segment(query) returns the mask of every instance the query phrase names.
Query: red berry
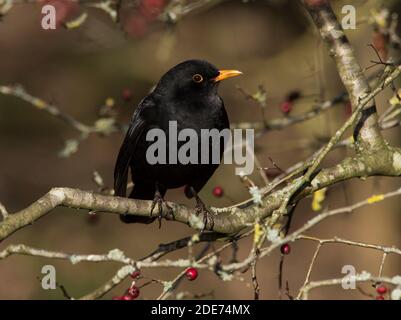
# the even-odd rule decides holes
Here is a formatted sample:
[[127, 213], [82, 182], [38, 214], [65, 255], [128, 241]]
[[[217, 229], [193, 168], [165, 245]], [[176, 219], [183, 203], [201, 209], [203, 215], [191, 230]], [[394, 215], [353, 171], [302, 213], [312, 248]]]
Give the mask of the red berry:
[[123, 296], [119, 299], [122, 300], [128, 300], [126, 301], [130, 300], [132, 300], [136, 299], [132, 297], [132, 296], [128, 294]]
[[198, 272], [196, 268], [191, 267], [186, 270], [186, 276], [188, 280], [192, 281], [196, 279], [198, 275]]
[[291, 249], [290, 245], [287, 243], [285, 244], [283, 244], [280, 249], [281, 253], [286, 255], [290, 253]]
[[216, 186], [215, 188], [214, 186], [213, 192], [212, 192], [215, 197], [222, 197], [224, 193], [224, 191], [222, 187], [218, 186]]
[[139, 296], [140, 292], [140, 290], [135, 286], [133, 286], [129, 288], [128, 292], [128, 296], [130, 296], [132, 300], [137, 298]]
[[128, 101], [130, 101], [132, 98], [132, 91], [129, 89], [127, 88], [122, 91], [122, 96], [123, 100]]
[[380, 295], [376, 297], [376, 300], [384, 300], [386, 299], [382, 296]]
[[136, 279], [140, 276], [140, 271], [134, 271], [131, 275], [130, 274], [131, 278]]
[[379, 285], [381, 286], [376, 287], [376, 292], [381, 295], [385, 294], [387, 291], [387, 287], [383, 285]]
[[134, 37], [138, 38], [144, 36], [147, 31], [148, 27], [148, 24], [145, 18], [139, 15], [131, 15], [127, 20], [124, 25], [124, 29], [127, 34]]
[[290, 101], [283, 101], [285, 102], [281, 103], [280, 107], [281, 111], [285, 114], [289, 114], [292, 110], [293, 106], [293, 103]]
[[165, 4], [165, 0], [142, 0], [141, 4], [140, 9], [141, 14], [147, 19], [150, 20], [154, 20], [159, 15], [163, 8]]

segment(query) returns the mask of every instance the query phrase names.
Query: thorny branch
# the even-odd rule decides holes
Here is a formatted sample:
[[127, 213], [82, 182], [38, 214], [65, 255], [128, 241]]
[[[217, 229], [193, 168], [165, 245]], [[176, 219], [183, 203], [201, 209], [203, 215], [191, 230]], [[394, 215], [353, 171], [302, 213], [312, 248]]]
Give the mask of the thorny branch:
[[[372, 276], [368, 273], [361, 272], [363, 273], [353, 276], [351, 279], [357, 283], [364, 282], [376, 282], [389, 284], [398, 287], [401, 285], [401, 276], [396, 276], [392, 278], [386, 277], [376, 277]], [[309, 291], [321, 287], [340, 285], [344, 282], [344, 278], [336, 278], [338, 279], [333, 279], [318, 281], [309, 282], [309, 283], [301, 288], [300, 298], [305, 300], [308, 299]]]
[[[261, 248], [257, 256], [252, 250], [247, 258], [240, 262], [231, 262], [227, 264], [219, 264], [216, 270], [216, 254], [221, 251], [230, 247], [231, 243], [227, 243], [215, 251], [208, 254], [194, 261], [191, 259], [169, 260], [155, 261], [161, 257], [158, 251], [142, 260], [136, 261], [128, 257], [119, 249], [114, 249], [103, 255], [89, 254], [91, 255], [74, 254], [38, 249], [23, 245], [10, 245], [0, 253], [0, 259], [4, 259], [14, 254], [37, 256], [41, 257], [67, 260], [74, 264], [85, 261], [90, 262], [118, 262], [124, 264], [124, 267], [120, 268], [114, 276], [101, 287], [83, 298], [99, 298], [116, 286], [133, 272], [140, 269], [147, 268], [169, 267], [184, 268], [184, 270], [171, 282], [164, 283], [164, 289], [163, 293], [159, 298], [164, 299], [172, 286], [181, 278], [185, 271], [186, 267], [193, 266], [202, 269], [208, 269], [213, 272], [217, 272], [220, 277], [228, 278], [232, 278], [234, 273], [254, 264], [259, 259], [269, 255], [275, 249], [285, 243], [304, 239], [309, 240], [318, 241], [320, 245], [331, 243], [336, 243], [365, 248], [379, 250], [387, 254], [394, 254], [401, 255], [401, 250], [393, 247], [388, 247], [351, 241], [337, 238], [322, 240], [302, 235], [307, 231], [322, 221], [330, 217], [340, 214], [352, 212], [361, 207], [392, 197], [401, 195], [401, 189], [379, 196], [374, 196], [348, 207], [341, 208], [322, 213], [309, 221], [303, 226], [286, 237], [276, 239], [271, 245]], [[251, 233], [249, 231], [241, 236], [243, 239]]]
[[[122, 251], [115, 249], [103, 255], [90, 254], [86, 255], [44, 250], [22, 245], [10, 245], [0, 252], [0, 260], [16, 254], [67, 260], [74, 264], [82, 261], [95, 262], [116, 262], [123, 265], [109, 281], [81, 299], [95, 299], [101, 297], [129, 276], [132, 272], [145, 268], [170, 267], [184, 269], [171, 281], [155, 281], [164, 287], [158, 299], [166, 299], [182, 277], [186, 268], [191, 266], [212, 271], [225, 280], [240, 276], [241, 271], [251, 267], [255, 298], [259, 298], [259, 287], [256, 276], [256, 266], [258, 259], [268, 256], [271, 252], [286, 243], [302, 240], [315, 241], [317, 245], [303, 285], [299, 290], [298, 299], [307, 299], [310, 291], [316, 288], [341, 284], [344, 278], [318, 281], [310, 281], [313, 268], [323, 246], [334, 243], [381, 251], [383, 255], [377, 277], [364, 273], [355, 276], [355, 282], [383, 282], [399, 288], [401, 284], [400, 277], [389, 278], [382, 276], [383, 265], [389, 254], [401, 255], [401, 249], [337, 238], [320, 239], [304, 234], [325, 219], [357, 209], [401, 194], [401, 189], [385, 194], [373, 196], [365, 200], [346, 207], [323, 212], [310, 220], [300, 228], [285, 236], [272, 236], [273, 228], [287, 212], [287, 206], [302, 199], [318, 190], [348, 179], [380, 175], [397, 177], [401, 176], [401, 149], [390, 146], [381, 135], [380, 128], [388, 128], [400, 124], [396, 116], [388, 116], [394, 114], [394, 107], [378, 121], [374, 99], [385, 87], [392, 85], [401, 73], [401, 66], [386, 63], [383, 75], [372, 90], [328, 1], [302, 0], [334, 59], [340, 76], [352, 105], [353, 113], [326, 145], [313, 154], [312, 158], [286, 172], [287, 176], [280, 176], [264, 188], [262, 202], [256, 204], [253, 199], [227, 208], [213, 208], [215, 213], [213, 226], [207, 224], [206, 229], [215, 232], [179, 240], [160, 247], [147, 257], [137, 260], [125, 256]], [[10, 215], [0, 203], [0, 212], [4, 218], [0, 224], [0, 240], [5, 239], [18, 230], [29, 225], [59, 206], [107, 213], [149, 216], [152, 202], [122, 198], [69, 188], [53, 188], [45, 195], [26, 208]], [[20, 87], [0, 86], [0, 93], [18, 97], [64, 121], [82, 134], [99, 133], [99, 127], [86, 125], [63, 113], [55, 106], [29, 94]], [[347, 158], [333, 167], [319, 169], [328, 153], [341, 142], [341, 138], [349, 128], [353, 128], [355, 156]], [[214, 241], [218, 239], [227, 242], [219, 248], [195, 260], [190, 253], [187, 259], [157, 261], [170, 252], [185, 247], [191, 252], [193, 245], [203, 241]], [[219, 253], [252, 233], [259, 241], [245, 259], [224, 264], [218, 258]], [[213, 5], [222, 1], [206, 1], [201, 0], [188, 4], [172, 1], [161, 16], [162, 21], [176, 21], [182, 16], [207, 4]], [[313, 117], [336, 104], [338, 100], [332, 100], [298, 117], [282, 119], [268, 123], [263, 122], [263, 129], [279, 129]], [[173, 203], [168, 203], [174, 210], [174, 220], [188, 225], [197, 230], [203, 230], [203, 217], [198, 217], [193, 209]], [[95, 6], [106, 11], [114, 1], [101, 1]], [[173, 218], [163, 211], [163, 217], [169, 220]], [[5, 1], [11, 4], [30, 1]], [[268, 239], [271, 243], [264, 246]]]

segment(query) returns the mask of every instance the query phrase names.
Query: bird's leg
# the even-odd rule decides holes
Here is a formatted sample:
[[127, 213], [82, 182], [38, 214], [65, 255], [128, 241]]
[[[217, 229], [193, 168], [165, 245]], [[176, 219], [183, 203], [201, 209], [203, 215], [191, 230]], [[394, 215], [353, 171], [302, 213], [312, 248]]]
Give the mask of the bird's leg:
[[214, 226], [213, 214], [200, 198], [197, 193], [193, 187], [190, 187], [192, 193], [195, 198], [196, 202], [196, 214], [198, 215], [202, 213], [203, 215], [203, 227], [201, 231], [201, 233], [203, 233], [208, 223], [210, 224], [210, 229], [212, 230]]
[[152, 204], [150, 215], [152, 217], [155, 208], [157, 204], [158, 210], [158, 216], [159, 228], [161, 228], [161, 222], [163, 215], [162, 216], [163, 210], [163, 204], [165, 205], [169, 214], [174, 218], [174, 213], [172, 207], [168, 205], [166, 201], [163, 198], [159, 190], [159, 186], [156, 182], [155, 189], [155, 193], [154, 198]]

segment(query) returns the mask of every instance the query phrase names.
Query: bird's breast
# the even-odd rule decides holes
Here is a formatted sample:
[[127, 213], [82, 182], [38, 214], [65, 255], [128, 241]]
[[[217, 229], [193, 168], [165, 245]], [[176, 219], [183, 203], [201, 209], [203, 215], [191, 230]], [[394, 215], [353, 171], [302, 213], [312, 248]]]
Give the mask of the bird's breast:
[[[146, 131], [155, 127], [162, 130], [165, 136], [165, 143], [160, 150], [166, 155], [166, 164], [149, 164], [146, 159], [146, 155], [148, 148], [154, 143], [150, 141], [142, 143], [133, 157], [132, 162], [133, 168], [141, 168], [145, 169], [138, 172], [133, 169], [135, 178], [154, 180], [158, 181], [169, 188], [175, 188], [186, 184], [203, 176], [210, 176], [219, 165], [214, 160], [220, 161], [222, 155], [224, 150], [224, 140], [219, 137], [213, 140], [209, 138], [206, 144], [202, 143], [202, 130], [209, 130], [216, 129], [220, 132], [229, 128], [229, 123], [225, 109], [221, 100], [217, 95], [217, 99], [211, 100], [202, 100], [183, 103], [167, 103], [163, 105], [159, 105], [158, 115], [154, 115], [157, 120], [155, 125], [150, 125]], [[196, 163], [181, 164], [180, 151], [184, 145], [193, 147], [196, 146], [191, 152], [196, 152]], [[208, 164], [202, 163], [202, 157], [205, 153], [204, 147], [207, 147], [208, 160]], [[186, 149], [184, 158], [189, 157], [195, 159], [189, 155], [190, 151]], [[190, 132], [194, 133], [191, 138], [187, 135]], [[218, 156], [213, 159], [213, 154], [217, 152]], [[181, 138], [185, 135], [185, 139]]]
[[168, 103], [165, 107], [160, 110], [161, 121], [163, 128], [161, 129], [166, 129], [171, 126], [171, 122], [177, 122], [178, 130], [189, 129], [193, 129], [198, 132], [201, 129], [216, 129], [221, 130], [229, 127], [229, 124], [226, 112], [222, 101], [219, 96], [215, 95], [211, 97], [203, 97], [189, 101], [184, 99], [179, 102]]

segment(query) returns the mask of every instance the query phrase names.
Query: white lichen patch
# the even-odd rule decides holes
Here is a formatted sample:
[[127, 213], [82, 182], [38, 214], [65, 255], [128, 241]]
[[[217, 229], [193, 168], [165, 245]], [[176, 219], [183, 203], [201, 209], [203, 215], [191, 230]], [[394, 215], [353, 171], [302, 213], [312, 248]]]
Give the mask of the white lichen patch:
[[394, 300], [401, 300], [401, 288], [398, 288], [394, 289], [391, 293], [391, 299]]
[[133, 266], [129, 265], [127, 265], [123, 267], [117, 272], [117, 277], [121, 279], [125, 278], [128, 275], [136, 271], [136, 270]]
[[358, 166], [360, 171], [363, 172], [366, 170], [365, 164], [362, 162], [358, 162]]
[[173, 282], [169, 281], [166, 281], [162, 284], [164, 285], [163, 290], [163, 292], [166, 292], [170, 290], [173, 286]]
[[374, 141], [374, 140], [376, 137], [376, 133], [372, 130], [368, 129], [370, 130], [361, 130], [360, 132], [361, 136], [361, 140], [364, 141]]
[[312, 180], [311, 185], [314, 189], [317, 188], [318, 188], [320, 181], [316, 178]]
[[217, 256], [213, 256], [208, 260], [208, 264], [211, 266], [212, 266], [216, 265], [218, 258], [217, 260]]
[[370, 280], [368, 279], [372, 276], [371, 275], [370, 273], [366, 271], [362, 271], [358, 276], [358, 278], [362, 281], [363, 281]]
[[394, 276], [392, 279], [393, 282], [401, 286], [401, 276], [397, 275], [398, 276]]
[[125, 259], [125, 255], [124, 255], [123, 251], [122, 251], [118, 249], [112, 249], [114, 250], [110, 250], [107, 255], [109, 259], [114, 260], [121, 260]]
[[339, 175], [343, 175], [345, 172], [345, 168], [341, 165], [339, 166], [338, 167], [338, 173]]
[[393, 155], [393, 166], [395, 170], [400, 172], [401, 170], [401, 154], [398, 152], [394, 152]]
[[[174, 266], [186, 268], [184, 267], [188, 267], [189, 261], [190, 260], [184, 259], [178, 259], [174, 261]], [[195, 267], [198, 265], [195, 263], [193, 264], [191, 264]]]
[[199, 233], [194, 234], [191, 238], [191, 241], [194, 243], [199, 241], [200, 240]]
[[204, 216], [199, 215], [199, 216], [195, 214], [191, 214], [191, 216], [189, 218], [188, 222], [191, 227], [195, 229], [202, 230], [204, 226], [203, 217]]
[[50, 196], [50, 200], [52, 205], [55, 206], [59, 204], [65, 199], [65, 195], [64, 191], [60, 188], [54, 188], [49, 191]]
[[82, 260], [79, 256], [75, 255], [71, 255], [69, 258], [69, 259], [72, 264], [76, 264], [80, 262]]
[[279, 231], [278, 229], [274, 229], [268, 228], [266, 231], [266, 236], [267, 240], [273, 243], [277, 242], [281, 240]]
[[221, 279], [221, 280], [225, 281], [229, 281], [233, 280], [234, 275], [233, 277], [233, 275], [223, 271], [219, 271], [219, 275]]
[[253, 186], [249, 188], [249, 191], [253, 198], [254, 203], [257, 204], [261, 205], [262, 203], [262, 194], [260, 190], [257, 186]]

